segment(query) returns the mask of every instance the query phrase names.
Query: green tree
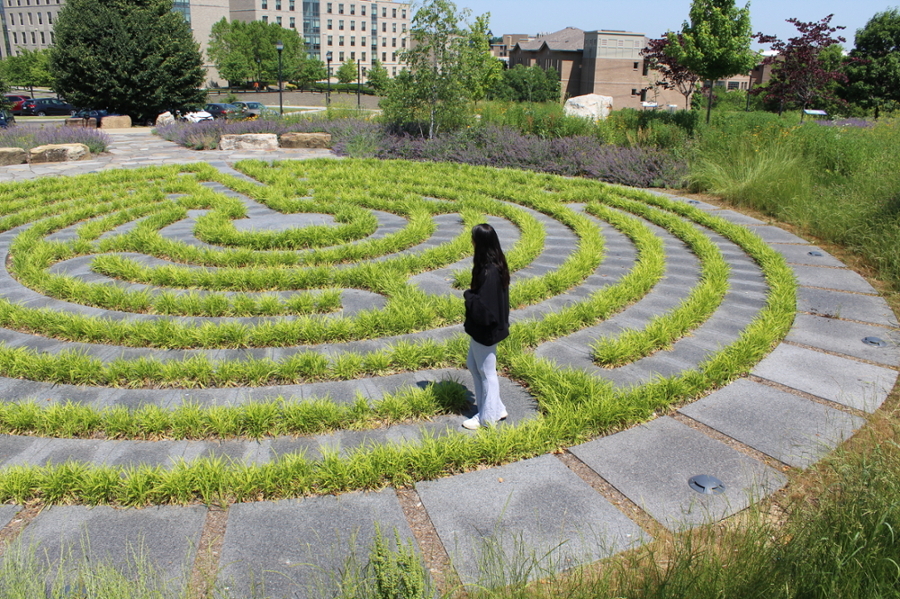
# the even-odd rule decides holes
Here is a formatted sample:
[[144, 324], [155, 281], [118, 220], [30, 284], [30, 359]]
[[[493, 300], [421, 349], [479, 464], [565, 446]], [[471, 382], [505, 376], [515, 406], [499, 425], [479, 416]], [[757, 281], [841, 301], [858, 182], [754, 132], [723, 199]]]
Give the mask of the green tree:
[[180, 14], [173, 12], [173, 0], [68, 0], [55, 23], [55, 44], [50, 50], [50, 70], [56, 83], [56, 91], [76, 106], [104, 108], [130, 115], [137, 120], [147, 120], [170, 107], [199, 105], [205, 101], [205, 92], [200, 89], [205, 77], [198, 45], [193, 40], [189, 26]]
[[368, 86], [375, 90], [376, 93], [383, 94], [387, 89], [390, 83], [390, 79], [387, 70], [378, 59], [373, 61], [372, 66], [366, 73]]
[[339, 83], [346, 84], [351, 83], [357, 79], [357, 65], [356, 61], [352, 59], [347, 59], [338, 69], [336, 75]]
[[502, 72], [500, 81], [488, 94], [489, 98], [494, 99], [521, 102], [559, 102], [561, 86], [558, 72], [552, 68], [545, 70], [537, 65], [526, 67], [519, 63], [515, 67]]
[[281, 42], [283, 46], [282, 57], [282, 80], [308, 83], [321, 78], [318, 68], [322, 62], [308, 57], [302, 40], [296, 30], [283, 28], [276, 23], [228, 21], [224, 18], [213, 25], [207, 52], [211, 62], [215, 64], [220, 74], [232, 84], [239, 84], [249, 80], [264, 82], [276, 82], [278, 78], [278, 54], [275, 43]]
[[38, 50], [31, 50], [20, 47], [18, 55], [10, 56], [3, 61], [3, 77], [11, 85], [30, 88], [32, 97], [34, 97], [34, 86], [53, 87], [53, 80], [50, 70], [50, 49]]
[[468, 91], [470, 98], [476, 102], [482, 100], [493, 87], [500, 81], [503, 70], [503, 63], [490, 53], [490, 31], [489, 24], [490, 12], [475, 18], [474, 22], [469, 30], [466, 42], [462, 50], [462, 68], [463, 84]]
[[409, 49], [401, 53], [401, 60], [408, 65], [403, 76], [398, 75], [390, 85], [387, 96], [380, 102], [387, 122], [402, 126], [417, 126], [423, 135], [427, 127], [427, 136], [432, 139], [442, 129], [449, 129], [460, 125], [466, 118], [465, 105], [470, 97], [464, 83], [463, 71], [464, 67], [463, 55], [468, 38], [460, 24], [468, 15], [467, 11], [458, 12], [454, 3], [449, 0], [427, 0], [416, 13], [411, 24]]
[[733, 0], [693, 0], [689, 14], [690, 22], [685, 22], [680, 33], [668, 32], [667, 36], [670, 42], [665, 52], [683, 66], [710, 83], [707, 110], [707, 123], [710, 118], [714, 81], [747, 72], [758, 63], [758, 55], [750, 49], [751, 29], [749, 4], [742, 9], [737, 8]]
[[900, 10], [894, 8], [873, 16], [862, 29], [857, 30], [855, 38], [855, 47], [850, 53], [850, 59], [845, 67], [848, 80], [843, 96], [853, 103], [866, 109], [874, 109], [876, 119], [882, 110], [892, 110], [900, 101], [900, 20]]

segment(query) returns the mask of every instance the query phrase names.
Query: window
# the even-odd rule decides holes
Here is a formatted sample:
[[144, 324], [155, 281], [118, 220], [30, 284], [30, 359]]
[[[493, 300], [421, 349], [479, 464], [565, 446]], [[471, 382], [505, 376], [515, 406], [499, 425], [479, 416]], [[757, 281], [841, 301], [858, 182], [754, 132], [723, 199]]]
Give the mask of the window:
[[396, 52], [392, 52], [391, 58], [392, 62], [396, 62]]
[[397, 18], [397, 10], [398, 9], [394, 8], [392, 10], [392, 18]]
[[727, 85], [727, 89], [730, 90], [735, 90], [739, 88], [739, 82], [735, 81], [729, 81]]
[[344, 30], [344, 20], [339, 20], [338, 23], [338, 29], [340, 30]]
[[263, 10], [267, 10], [268, 8], [268, 0], [262, 0], [261, 3], [261, 7]]
[[350, 21], [350, 30], [353, 31], [355, 30], [355, 21]]
[[350, 44], [351, 46], [355, 46], [355, 36], [350, 36]]
[[632, 96], [634, 96], [638, 95], [638, 90], [634, 88], [632, 88], [631, 93]]
[[43, 13], [38, 12], [37, 14], [38, 20], [38, 24], [43, 24], [42, 15]]
[[24, 25], [24, 13], [19, 13], [19, 19], [20, 25]]
[[406, 48], [406, 40], [405, 38], [401, 38], [401, 46], [402, 48]]
[[397, 47], [397, 38], [392, 38], [392, 47]]
[[281, 0], [276, 0], [275, 3], [275, 10], [279, 11], [282, 10], [282, 5]]
[[36, 37], [35, 32], [31, 32], [31, 40], [32, 44], [36, 44]]
[[343, 46], [344, 44], [344, 36], [339, 36], [338, 40], [338, 44], [339, 46]]
[[332, 3], [328, 2], [326, 6], [326, 12], [329, 14], [333, 13], [332, 12]]
[[332, 30], [333, 28], [333, 20], [331, 19], [327, 19], [326, 24], [327, 31], [328, 30]]
[[338, 13], [340, 14], [344, 14], [344, 4], [340, 3], [338, 5]]
[[[364, 62], [365, 62], [366, 58], [366, 52], [361, 52], [361, 61]], [[364, 46], [364, 43], [363, 44]]]
[[296, 28], [295, 17], [290, 17], [289, 26], [290, 28], [294, 29]]
[[388, 8], [384, 7], [382, 9], [382, 17], [386, 18], [387, 16], [387, 9]]
[[361, 21], [361, 29], [362, 31], [366, 31], [366, 21]]
[[382, 62], [386, 62], [387, 60], [387, 56], [386, 52], [382, 52]]
[[355, 52], [350, 51], [350, 60], [355, 60]]
[[407, 30], [407, 25], [408, 24], [404, 23], [402, 25], [402, 32], [404, 32], [404, 34]]
[[50, 34], [51, 40], [51, 44], [55, 43], [55, 37], [54, 32], [51, 31]]
[[263, 15], [262, 18], [262, 22], [264, 23], [268, 23], [268, 17], [267, 15]]
[[383, 22], [382, 23], [382, 32], [386, 32], [387, 30], [387, 23]]
[[384, 37], [382, 39], [382, 47], [386, 47], [387, 39], [388, 38]]
[[41, 42], [42, 45], [47, 43], [46, 42], [45, 38], [45, 34], [42, 30], [42, 32], [40, 32]]
[[28, 15], [29, 25], [33, 25], [33, 16], [31, 12], [29, 12]]
[[351, 4], [350, 7], [350, 13], [351, 15], [355, 15], [355, 4]]
[[295, 11], [295, 0], [289, 0], [289, 10], [291, 11]]
[[361, 46], [365, 46], [366, 44], [366, 38], [367, 37], [363, 36], [361, 38]]
[[364, 4], [362, 5], [361, 6], [361, 15], [364, 16], [366, 15], [366, 5]]
[[715, 83], [715, 87], [723, 87], [725, 86], [725, 82], [723, 81], [716, 81]]
[[342, 62], [345, 60], [344, 55], [345, 57], [345, 53], [342, 51], [340, 52], [339, 53], [339, 61]]
[[392, 32], [395, 33], [397, 32], [397, 23], [395, 22], [393, 23], [392, 24]]
[[17, 33], [15, 32], [13, 32], [14, 44], [18, 44]]
[[397, 68], [395, 67], [393, 67], [392, 70], [392, 76], [396, 76], [397, 72]]
[[280, 27], [282, 24], [282, 18], [281, 16], [277, 16], [276, 18], [276, 22]]
[[328, 46], [332, 46], [333, 44], [333, 36], [329, 35], [328, 37], [327, 35], [327, 44]]

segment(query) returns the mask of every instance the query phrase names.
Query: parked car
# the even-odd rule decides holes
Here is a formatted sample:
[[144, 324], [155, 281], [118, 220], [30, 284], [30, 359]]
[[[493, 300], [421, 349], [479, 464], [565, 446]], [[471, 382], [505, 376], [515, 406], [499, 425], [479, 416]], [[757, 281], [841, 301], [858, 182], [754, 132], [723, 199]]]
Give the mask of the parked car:
[[233, 104], [225, 103], [210, 103], [205, 106], [204, 110], [212, 115], [216, 119], [242, 118], [243, 114], [240, 108]]
[[62, 115], [73, 115], [76, 111], [75, 107], [68, 103], [55, 98], [38, 98], [26, 100], [22, 104], [22, 115], [35, 116]]
[[268, 110], [266, 106], [259, 102], [251, 101], [247, 102], [241, 101], [232, 103], [242, 111], [244, 115], [250, 115], [259, 116]]
[[0, 128], [4, 129], [12, 125], [15, 125], [15, 119], [11, 111], [7, 109], [0, 109]]
[[22, 106], [23, 102], [31, 99], [30, 96], [20, 95], [11, 95], [5, 95], [6, 100], [10, 105], [9, 109], [13, 115], [21, 114]]
[[89, 119], [96, 119], [96, 124], [99, 126], [102, 119], [107, 116], [119, 116], [119, 114], [111, 112], [105, 109], [93, 109], [85, 108], [83, 109], [79, 109], [73, 116], [74, 118]]

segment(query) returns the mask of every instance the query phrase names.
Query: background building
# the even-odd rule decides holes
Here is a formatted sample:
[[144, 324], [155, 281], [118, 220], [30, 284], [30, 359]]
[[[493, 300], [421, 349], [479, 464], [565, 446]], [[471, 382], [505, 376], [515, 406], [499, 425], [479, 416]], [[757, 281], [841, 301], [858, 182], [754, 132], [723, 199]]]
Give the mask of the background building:
[[[409, 4], [389, 1], [359, 2], [330, 2], [318, 0], [174, 0], [174, 10], [182, 14], [191, 26], [195, 41], [199, 43], [210, 83], [222, 83], [214, 66], [208, 62], [207, 50], [212, 25], [223, 18], [248, 22], [258, 20], [297, 31], [304, 40], [309, 53], [325, 62], [327, 54], [331, 50], [333, 71], [346, 60], [351, 59], [360, 62], [364, 73], [377, 58], [393, 77], [402, 67], [398, 56], [407, 46], [409, 29], [412, 16]], [[53, 25], [66, 0], [0, 0], [0, 17], [3, 23], [4, 44], [0, 44], [0, 58], [18, 54], [23, 49], [38, 50], [50, 47], [54, 42]]]

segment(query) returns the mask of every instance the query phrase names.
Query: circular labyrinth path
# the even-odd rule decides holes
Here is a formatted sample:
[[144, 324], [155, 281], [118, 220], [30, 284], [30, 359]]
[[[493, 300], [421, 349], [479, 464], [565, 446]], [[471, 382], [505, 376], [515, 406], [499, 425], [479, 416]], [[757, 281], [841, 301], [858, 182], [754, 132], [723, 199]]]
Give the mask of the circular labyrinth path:
[[[77, 177], [46, 177], [0, 187], [0, 522], [4, 535], [58, 554], [62, 547], [84, 552], [86, 534], [94, 559], [127, 560], [137, 546], [168, 576], [215, 580], [224, 593], [246, 597], [252, 586], [267, 596], [311, 596], [355, 555], [365, 557], [377, 527], [413, 541], [436, 579], [476, 583], [498, 552], [509, 567], [526, 556], [541, 556], [534, 574], [602, 558], [657, 536], [728, 516], [784, 485], [788, 471], [806, 467], [858, 429], [892, 389], [898, 365], [896, 322], [887, 305], [863, 279], [805, 240], [747, 216], [677, 197], [543, 175], [454, 165], [321, 159], [277, 162], [196, 163], [113, 170]], [[512, 334], [500, 345], [501, 391], [511, 417], [501, 425], [470, 432], [459, 426], [472, 412], [461, 297], [471, 273], [470, 227], [484, 221], [495, 226], [511, 266]], [[708, 494], [687, 484], [695, 475], [713, 476], [724, 485]]]

